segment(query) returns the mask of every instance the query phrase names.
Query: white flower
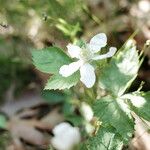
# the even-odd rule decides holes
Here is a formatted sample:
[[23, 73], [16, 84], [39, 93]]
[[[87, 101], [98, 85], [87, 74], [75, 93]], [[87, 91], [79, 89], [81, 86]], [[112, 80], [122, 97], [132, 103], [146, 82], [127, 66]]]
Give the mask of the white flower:
[[94, 114], [92, 109], [87, 103], [83, 102], [82, 101], [81, 108], [81, 112], [86, 121], [90, 122], [92, 119]]
[[54, 148], [56, 148], [58, 150], [70, 150], [76, 145], [80, 142], [81, 138], [79, 130], [77, 127], [73, 127], [68, 123], [64, 122], [59, 124], [53, 129], [54, 136], [51, 141], [52, 144]]
[[94, 67], [89, 63], [94, 60], [99, 60], [111, 57], [115, 54], [116, 50], [116, 48], [114, 47], [110, 47], [109, 52], [105, 54], [101, 55], [95, 54], [100, 51], [102, 47], [105, 47], [107, 43], [107, 38], [105, 34], [103, 33], [101, 33], [96, 35], [90, 40], [90, 43], [87, 43], [84, 47], [80, 48], [81, 47], [71, 44], [70, 44], [67, 46], [69, 55], [73, 58], [75, 58], [79, 59], [78, 61], [70, 63], [69, 65], [64, 65], [60, 68], [59, 72], [63, 77], [67, 77], [70, 76], [78, 70], [80, 70], [80, 78], [81, 82], [83, 82], [87, 88], [91, 88], [94, 85], [96, 78], [94, 70]]

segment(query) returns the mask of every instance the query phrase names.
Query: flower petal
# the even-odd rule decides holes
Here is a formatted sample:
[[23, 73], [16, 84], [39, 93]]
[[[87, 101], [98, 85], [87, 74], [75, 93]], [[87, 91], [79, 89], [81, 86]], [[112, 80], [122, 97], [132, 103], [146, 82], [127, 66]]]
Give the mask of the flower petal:
[[111, 47], [110, 46], [109, 51], [107, 54], [108, 57], [111, 57], [116, 53], [117, 49], [116, 47]]
[[94, 67], [88, 63], [87, 63], [83, 65], [82, 65], [80, 69], [80, 73], [81, 77], [80, 80], [84, 83], [87, 88], [90, 88], [94, 85], [96, 78], [94, 70]]
[[69, 55], [73, 58], [79, 58], [80, 52], [81, 52], [81, 48], [78, 46], [72, 44], [68, 44], [67, 46]]
[[78, 62], [73, 62], [68, 65], [64, 65], [60, 68], [59, 73], [60, 74], [64, 77], [67, 77], [71, 75], [78, 70], [81, 65], [82, 65], [81, 62], [82, 61], [76, 61]]
[[105, 33], [100, 33], [96, 35], [90, 40], [89, 47], [92, 52], [95, 53], [99, 51], [100, 51], [101, 48], [106, 46], [107, 42], [107, 38]]
[[98, 55], [91, 59], [95, 60], [99, 60], [111, 57], [116, 53], [117, 49], [118, 48], [112, 47], [110, 47], [109, 52], [105, 54], [101, 55]]

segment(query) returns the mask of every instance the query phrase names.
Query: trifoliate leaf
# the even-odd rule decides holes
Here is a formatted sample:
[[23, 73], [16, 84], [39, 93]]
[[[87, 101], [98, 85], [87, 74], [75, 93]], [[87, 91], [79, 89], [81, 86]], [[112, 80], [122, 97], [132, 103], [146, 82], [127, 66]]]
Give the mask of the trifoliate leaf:
[[51, 77], [50, 78], [47, 83], [45, 87], [45, 89], [50, 89], [48, 90], [52, 89], [56, 90], [57, 89], [61, 90], [66, 88], [68, 89], [73, 86], [76, 85], [79, 80], [79, 72], [77, 72], [72, 75], [68, 77], [64, 77], [60, 75], [54, 75]]
[[108, 91], [109, 91], [115, 95], [119, 95], [118, 96], [122, 95], [125, 91], [131, 84], [137, 75], [137, 74], [139, 67], [139, 59], [138, 54], [136, 50], [136, 48], [135, 46], [131, 48], [128, 47], [123, 49], [125, 50], [119, 52], [116, 56], [117, 57], [112, 58], [109, 65], [107, 66], [102, 70], [100, 71], [102, 72], [100, 76], [99, 83], [100, 81], [100, 86]]
[[99, 131], [97, 132], [96, 136], [90, 137], [86, 143], [87, 150], [121, 150], [123, 146], [123, 143], [121, 137], [116, 132], [115, 128], [112, 127], [112, 126], [109, 126], [105, 127], [100, 127]]
[[4, 115], [0, 115], [0, 128], [5, 129], [6, 127], [6, 123], [7, 123], [6, 119]]
[[143, 92], [138, 93], [134, 94], [136, 93], [132, 94], [127, 94], [123, 96], [125, 97], [130, 100], [128, 101], [129, 103], [130, 109], [136, 113], [136, 114], [145, 119], [149, 121], [150, 121], [150, 91], [145, 93]]
[[126, 105], [122, 99], [116, 99], [112, 97], [105, 97], [101, 99], [96, 101], [93, 108], [95, 114], [104, 125], [110, 124], [111, 126], [115, 127], [117, 132], [122, 136], [124, 143], [127, 143], [130, 138], [131, 138], [134, 131], [134, 122], [130, 114], [130, 110], [129, 110], [127, 105]]
[[56, 73], [58, 74], [60, 67], [65, 64], [69, 64], [71, 61], [71, 60], [60, 48], [54, 47], [50, 47], [48, 48], [44, 48], [46, 49], [32, 51], [33, 62], [37, 69], [38, 69], [43, 72], [47, 73], [56, 74]]

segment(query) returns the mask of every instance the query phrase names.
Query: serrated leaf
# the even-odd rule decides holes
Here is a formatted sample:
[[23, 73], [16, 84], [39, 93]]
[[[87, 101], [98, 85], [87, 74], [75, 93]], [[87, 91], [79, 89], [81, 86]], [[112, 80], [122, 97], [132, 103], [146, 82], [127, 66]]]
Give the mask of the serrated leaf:
[[45, 89], [52, 89], [56, 90], [57, 89], [61, 90], [67, 88], [69, 89], [71, 87], [75, 85], [76, 85], [79, 80], [79, 72], [77, 72], [72, 75], [68, 77], [64, 77], [59, 74], [59, 70], [61, 66], [68, 64], [72, 62], [71, 58], [65, 54], [62, 50], [56, 47], [52, 47], [37, 51], [33, 51], [32, 53], [34, 64], [39, 70], [46, 73], [50, 73], [54, 74], [48, 81], [46, 85]]
[[86, 143], [87, 150], [121, 150], [123, 146], [123, 143], [121, 138], [116, 132], [115, 128], [111, 127], [112, 126], [108, 126], [106, 127], [100, 127], [100, 128], [97, 134], [95, 135], [97, 136], [94, 136], [88, 139], [88, 141]]
[[50, 89], [48, 90], [52, 89], [56, 90], [57, 89], [61, 90], [66, 88], [68, 89], [73, 86], [76, 85], [79, 80], [79, 72], [77, 72], [72, 75], [68, 77], [63, 77], [60, 75], [54, 75], [51, 77], [50, 78], [47, 83], [45, 87], [45, 89]]
[[125, 91], [130, 85], [133, 81], [137, 75], [137, 74], [139, 67], [139, 59], [138, 54], [136, 50], [136, 47], [131, 47], [133, 48], [126, 48], [122, 51], [119, 52], [115, 58], [114, 56], [110, 62], [110, 64], [103, 69], [99, 80], [100, 86], [109, 91], [115, 95], [119, 95], [118, 96], [122, 95]]
[[128, 94], [124, 96], [128, 99], [129, 99], [131, 100], [127, 102], [129, 102], [130, 109], [136, 113], [136, 114], [145, 119], [149, 121], [150, 121], [150, 91], [145, 93], [143, 92], [138, 93], [134, 94]]
[[115, 99], [112, 97], [105, 97], [101, 99], [96, 101], [93, 108], [95, 114], [104, 125], [110, 124], [111, 126], [115, 127], [118, 133], [122, 136], [124, 143], [127, 143], [132, 136], [132, 135], [134, 131], [134, 122], [130, 114], [130, 111], [127, 106], [122, 99]]
[[5, 129], [6, 127], [7, 122], [5, 116], [4, 115], [0, 115], [0, 128]]
[[54, 74], [58, 74], [58, 72], [61, 66], [65, 64], [69, 64], [71, 61], [71, 60], [60, 48], [54, 47], [48, 47], [50, 48], [46, 48], [41, 50], [36, 50], [32, 51], [33, 62], [37, 69], [38, 69], [43, 72], [48, 73]]

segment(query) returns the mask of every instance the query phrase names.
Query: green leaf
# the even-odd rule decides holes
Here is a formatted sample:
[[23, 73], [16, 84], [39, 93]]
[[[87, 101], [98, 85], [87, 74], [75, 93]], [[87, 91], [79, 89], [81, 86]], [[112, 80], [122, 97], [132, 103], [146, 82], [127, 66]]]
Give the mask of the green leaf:
[[67, 88], [69, 89], [71, 87], [75, 85], [76, 85], [79, 80], [79, 72], [77, 72], [70, 76], [65, 78], [60, 75], [59, 76], [59, 71], [60, 67], [66, 64], [68, 64], [72, 62], [71, 58], [65, 54], [62, 50], [56, 47], [52, 47], [41, 50], [33, 51], [32, 54], [35, 67], [41, 71], [47, 73], [49, 73], [56, 74], [51, 77], [50, 78], [47, 83], [45, 89], [52, 89], [56, 90], [57, 89], [61, 90]]
[[59, 70], [61, 66], [68, 64], [72, 62], [71, 58], [65, 54], [62, 50], [56, 47], [50, 47], [42, 50], [34, 51], [32, 53], [34, 64], [39, 70], [46, 73], [50, 73], [54, 74], [48, 81], [46, 85], [45, 89], [52, 89], [56, 90], [57, 89], [61, 90], [67, 88], [69, 89], [71, 87], [75, 85], [76, 85], [79, 80], [79, 72], [77, 72], [70, 76], [66, 78], [59, 75]]
[[126, 96], [126, 98], [131, 100], [127, 101], [129, 102], [130, 109], [136, 113], [136, 114], [145, 119], [149, 121], [150, 121], [150, 91], [145, 93], [143, 92], [137, 93], [124, 95], [125, 98]]
[[47, 90], [46, 92], [46, 90], [42, 92], [42, 96], [44, 99], [46, 101], [51, 104], [56, 104], [62, 102], [64, 102], [66, 98], [66, 95], [63, 93], [59, 91], [55, 91], [51, 90], [52, 91]]
[[48, 90], [52, 89], [56, 90], [57, 89], [61, 90], [66, 88], [68, 89], [73, 86], [76, 85], [79, 80], [79, 72], [77, 72], [72, 75], [68, 77], [63, 77], [60, 75], [55, 75], [57, 76], [53, 75], [52, 78], [51, 76], [47, 83], [45, 87], [45, 89], [50, 89]]
[[122, 137], [124, 142], [127, 143], [130, 138], [131, 138], [134, 131], [134, 122], [130, 114], [130, 111], [127, 106], [122, 99], [113, 99], [115, 98], [108, 96], [110, 97], [105, 97], [101, 99], [96, 101], [93, 108], [95, 114], [104, 125], [110, 124], [111, 126], [115, 127], [117, 131]]
[[7, 121], [5, 117], [5, 116], [0, 114], [0, 128], [5, 129], [6, 127]]
[[47, 73], [58, 74], [60, 67], [65, 64], [69, 64], [71, 61], [71, 60], [60, 48], [54, 47], [48, 47], [50, 48], [46, 48], [41, 50], [36, 50], [32, 51], [33, 62], [37, 69], [38, 69], [43, 72]]
[[66, 120], [70, 122], [75, 126], [79, 126], [83, 125], [83, 118], [81, 116], [74, 114], [70, 115], [69, 115], [65, 117]]
[[100, 127], [100, 128], [98, 132], [95, 137], [90, 137], [86, 143], [87, 150], [121, 150], [123, 146], [123, 143], [121, 138], [116, 132], [115, 128], [111, 127], [112, 126], [109, 126], [105, 127]]
[[124, 48], [124, 50], [119, 52], [115, 58], [114, 56], [110, 62], [110, 64], [103, 69], [101, 74], [100, 77], [99, 82], [101, 87], [114, 94], [119, 96], [123, 94], [125, 91], [131, 84], [137, 75], [137, 74], [139, 67], [139, 59], [138, 54], [136, 50], [136, 47], [131, 47], [133, 48], [126, 47], [128, 48]]

